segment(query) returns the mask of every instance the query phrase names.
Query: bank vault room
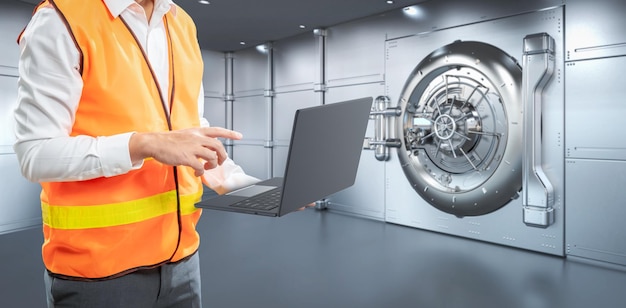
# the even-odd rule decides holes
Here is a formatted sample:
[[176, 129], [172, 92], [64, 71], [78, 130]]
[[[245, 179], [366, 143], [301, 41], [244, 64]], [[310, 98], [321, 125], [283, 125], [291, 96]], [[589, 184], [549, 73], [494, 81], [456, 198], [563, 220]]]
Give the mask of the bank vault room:
[[[626, 307], [626, 139], [622, 125], [626, 116], [626, 25], [624, 0], [335, 0], [173, 0], [194, 20], [203, 63], [204, 116], [212, 126], [228, 128], [244, 134], [240, 140], [219, 139], [231, 158], [249, 175], [261, 180], [284, 176], [293, 139], [294, 115], [304, 109], [364, 98], [370, 106], [365, 133], [349, 141], [359, 144], [356, 173], [348, 187], [323, 196], [299, 210], [277, 217], [204, 209], [198, 225], [202, 307], [363, 307], [563, 308]], [[14, 150], [20, 50], [16, 41], [40, 2], [36, 0], [0, 0], [0, 307], [47, 307], [44, 280], [41, 185], [24, 177]], [[342, 154], [313, 135], [304, 139], [309, 157], [326, 157], [329, 164]], [[338, 168], [311, 182], [305, 192], [341, 177], [345, 173]], [[205, 186], [203, 200], [217, 198], [218, 193]], [[335, 132], [347, 130], [357, 123], [346, 120]]]

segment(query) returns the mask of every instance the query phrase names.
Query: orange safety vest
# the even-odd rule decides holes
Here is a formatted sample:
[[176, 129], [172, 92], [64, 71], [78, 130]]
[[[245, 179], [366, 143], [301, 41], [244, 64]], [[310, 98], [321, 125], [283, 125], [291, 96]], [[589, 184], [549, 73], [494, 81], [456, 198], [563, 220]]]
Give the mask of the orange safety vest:
[[[195, 228], [202, 212], [194, 206], [202, 196], [202, 184], [191, 168], [167, 166], [153, 159], [146, 159], [142, 168], [118, 176], [81, 181], [43, 183], [41, 196], [44, 240], [42, 252], [45, 266], [53, 274], [70, 278], [104, 279], [117, 277], [136, 270], [178, 261], [195, 253], [199, 245], [199, 236]], [[81, 54], [81, 72], [84, 86], [70, 136], [108, 136], [131, 131], [144, 132], [167, 131], [199, 126], [197, 100], [202, 80], [203, 66], [200, 50], [197, 42], [195, 25], [188, 14], [178, 6], [175, 17], [170, 10], [164, 18], [168, 40], [170, 60], [169, 115], [164, 106], [155, 77], [139, 44], [121, 17], [113, 18], [102, 1], [48, 0], [39, 5], [52, 4], [65, 22]]]

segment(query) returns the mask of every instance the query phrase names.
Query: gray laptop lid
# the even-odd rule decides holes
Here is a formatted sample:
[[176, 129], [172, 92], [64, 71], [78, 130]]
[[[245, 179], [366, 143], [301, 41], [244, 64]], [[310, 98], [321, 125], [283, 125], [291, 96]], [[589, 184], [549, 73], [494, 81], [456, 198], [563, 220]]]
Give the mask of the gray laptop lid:
[[287, 163], [285, 171], [280, 215], [293, 211], [308, 203], [318, 200], [353, 185], [355, 180], [372, 102], [372, 97], [312, 107], [298, 110], [295, 117]]
[[[223, 195], [201, 201], [196, 206], [203, 208], [273, 216], [282, 216], [320, 199], [353, 185], [355, 180], [372, 103], [373, 99], [369, 97], [359, 99], [299, 109], [295, 114], [290, 143], [284, 175], [259, 182]], [[258, 208], [256, 201], [267, 196], [266, 190], [281, 186], [281, 198], [274, 203], [279, 206], [272, 210], [263, 210]], [[250, 204], [255, 204], [253, 209], [246, 206]]]

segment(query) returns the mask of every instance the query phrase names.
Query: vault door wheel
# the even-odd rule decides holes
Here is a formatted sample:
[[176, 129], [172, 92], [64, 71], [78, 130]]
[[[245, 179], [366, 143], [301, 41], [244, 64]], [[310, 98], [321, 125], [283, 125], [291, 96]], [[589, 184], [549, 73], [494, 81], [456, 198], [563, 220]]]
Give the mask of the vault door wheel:
[[522, 141], [521, 70], [516, 61], [497, 48], [484, 43], [459, 41], [441, 48], [432, 53], [417, 66], [406, 84], [400, 100], [402, 115], [397, 127], [399, 135], [404, 136], [398, 154], [405, 174], [416, 191], [430, 204], [443, 211], [459, 216], [483, 215], [501, 207], [517, 196], [521, 188], [521, 165]]

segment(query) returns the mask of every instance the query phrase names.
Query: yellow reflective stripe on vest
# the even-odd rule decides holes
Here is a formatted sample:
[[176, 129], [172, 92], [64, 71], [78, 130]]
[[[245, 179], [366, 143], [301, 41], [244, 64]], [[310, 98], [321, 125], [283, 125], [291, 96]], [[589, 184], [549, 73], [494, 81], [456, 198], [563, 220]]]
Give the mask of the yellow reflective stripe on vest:
[[[55, 229], [83, 229], [109, 227], [133, 223], [142, 221], [170, 213], [175, 212], [171, 205], [176, 203], [176, 191], [171, 191], [165, 193], [133, 201], [110, 204], [91, 206], [54, 206], [46, 203], [42, 203], [42, 215], [43, 223]], [[191, 195], [181, 196], [181, 215], [187, 215], [199, 210], [193, 205], [201, 200], [202, 192]]]

